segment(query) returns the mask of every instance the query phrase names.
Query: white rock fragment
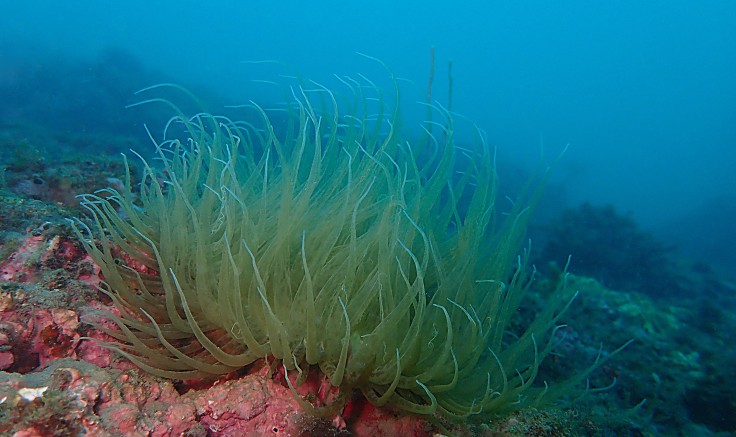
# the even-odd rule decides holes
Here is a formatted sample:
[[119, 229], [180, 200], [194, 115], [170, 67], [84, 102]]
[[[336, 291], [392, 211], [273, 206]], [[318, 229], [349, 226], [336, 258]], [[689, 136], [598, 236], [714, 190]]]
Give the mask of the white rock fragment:
[[38, 387], [36, 388], [22, 388], [18, 390], [18, 395], [29, 402], [30, 402], [43, 395], [43, 394], [49, 387]]

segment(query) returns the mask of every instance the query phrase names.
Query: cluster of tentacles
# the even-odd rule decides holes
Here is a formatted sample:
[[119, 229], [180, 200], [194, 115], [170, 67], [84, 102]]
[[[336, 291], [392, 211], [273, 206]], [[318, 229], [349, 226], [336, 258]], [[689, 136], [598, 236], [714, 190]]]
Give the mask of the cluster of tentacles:
[[74, 224], [88, 252], [100, 266], [105, 280], [102, 290], [111, 297], [121, 315], [106, 314], [119, 328], [105, 330], [119, 342], [106, 344], [151, 374], [180, 379], [224, 374], [265, 357], [279, 360], [298, 385], [312, 368], [322, 372], [341, 394], [333, 405], [319, 408], [300, 398], [304, 407], [316, 414], [332, 414], [358, 389], [373, 405], [389, 405], [417, 414], [441, 413], [453, 417], [500, 413], [553, 398], [584, 378], [591, 368], [557, 387], [533, 386], [538, 367], [552, 346], [556, 320], [572, 299], [562, 285], [535, 320], [521, 332], [507, 332], [531, 280], [523, 242], [530, 198], [503, 210], [496, 204], [497, 186], [493, 157], [479, 129], [472, 149], [455, 145], [453, 116], [440, 107], [432, 108], [438, 121], [423, 125], [425, 134], [413, 143], [402, 136], [398, 102], [390, 110], [379, 91], [368, 82], [340, 78], [349, 91], [347, 100], [317, 83], [294, 88], [292, 101], [278, 111], [280, 129], [275, 129], [271, 113], [253, 103], [242, 123], [209, 114], [186, 115], [167, 100], [156, 98], [145, 101], [167, 103], [175, 113], [155, 147], [161, 165], [155, 169], [144, 160], [142, 182], [133, 187], [129, 174], [123, 190], [108, 189], [82, 198], [92, 220]]

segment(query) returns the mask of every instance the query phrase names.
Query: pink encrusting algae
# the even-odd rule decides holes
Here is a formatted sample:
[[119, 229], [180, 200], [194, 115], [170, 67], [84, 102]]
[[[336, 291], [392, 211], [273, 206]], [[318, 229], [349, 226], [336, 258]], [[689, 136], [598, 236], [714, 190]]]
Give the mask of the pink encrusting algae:
[[[54, 435], [199, 436], [395, 436], [432, 436], [431, 428], [424, 419], [377, 408], [360, 399], [350, 401], [341, 414], [331, 419], [319, 419], [304, 413], [288, 387], [282, 367], [274, 368], [262, 359], [242, 371], [226, 375], [214, 381], [176, 382], [148, 375], [91, 339], [110, 340], [108, 336], [85, 322], [86, 318], [102, 310], [116, 312], [108, 298], [94, 288], [100, 281], [99, 270], [74, 240], [61, 234], [47, 235], [29, 232], [21, 244], [0, 265], [0, 276], [5, 285], [0, 293], [0, 418], [0, 435], [27, 437]], [[316, 374], [298, 388], [302, 395], [310, 395], [315, 403], [326, 402], [331, 394], [323, 378]]]

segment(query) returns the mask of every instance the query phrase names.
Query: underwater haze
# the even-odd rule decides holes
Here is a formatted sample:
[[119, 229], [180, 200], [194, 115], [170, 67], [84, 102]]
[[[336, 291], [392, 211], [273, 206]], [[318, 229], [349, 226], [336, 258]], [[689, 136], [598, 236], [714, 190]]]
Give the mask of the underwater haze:
[[[581, 293], [559, 324], [568, 325], [538, 379], [569, 373], [565, 363], [593, 362], [600, 350], [605, 356], [590, 387], [609, 387], [598, 399], [581, 407], [581, 418], [606, 416], [596, 426], [609, 426], [610, 435], [736, 435], [736, 396], [730, 379], [736, 364], [733, 342], [736, 321], [736, 1], [625, 0], [621, 1], [348, 1], [194, 1], [190, 0], [68, 1], [0, 1], [0, 296], [32, 296], [31, 283], [44, 293], [62, 282], [27, 270], [74, 271], [56, 264], [42, 265], [23, 253], [39, 248], [44, 238], [81, 251], [78, 235], [70, 236], [66, 217], [83, 214], [78, 195], [109, 186], [123, 191], [125, 169], [119, 155], [132, 149], [147, 158], [155, 154], [150, 137], [158, 139], [172, 111], [161, 105], [135, 105], [148, 97], [175, 94], [170, 87], [136, 92], [161, 83], [179, 84], [200, 99], [197, 106], [178, 93], [183, 112], [220, 114], [258, 125], [244, 106], [252, 103], [271, 109], [289, 99], [312, 103], [311, 92], [289, 87], [295, 76], [340, 93], [347, 83], [376, 84], [390, 109], [399, 102], [406, 138], [422, 136], [426, 126], [442, 129], [443, 107], [455, 114], [458, 163], [466, 164], [476, 125], [495, 154], [501, 189], [496, 203], [478, 210], [508, 211], [520, 188], [548, 165], [553, 169], [529, 226], [535, 277], [524, 305], [511, 312], [523, 320], [541, 307], [566, 271], [571, 291]], [[30, 372], [40, 366], [8, 364], [4, 334], [0, 328], [0, 374]], [[271, 111], [268, 125], [285, 135], [287, 118]], [[140, 186], [167, 179], [150, 169]], [[0, 435], [12, 423], [0, 405]], [[460, 218], [468, 201], [460, 195], [453, 214]], [[140, 160], [131, 161], [133, 185], [141, 173]], [[0, 322], [5, 323], [13, 308], [0, 304]], [[344, 365], [349, 347], [335, 342]], [[627, 347], [607, 362], [607, 354], [625, 343]], [[393, 73], [400, 88], [400, 102], [395, 100]], [[267, 149], [250, 143], [253, 157]], [[336, 118], [322, 125], [343, 129]], [[372, 93], [360, 103], [372, 109]], [[81, 206], [99, 203], [89, 194]], [[140, 206], [131, 194], [129, 212]], [[97, 217], [116, 211], [112, 205]], [[469, 312], [460, 307], [475, 328]]]
[[[377, 82], [386, 75], [356, 52], [380, 58], [404, 81], [405, 100], [424, 100], [429, 76], [431, 48], [436, 50], [432, 100], [449, 106], [448, 62], [452, 62], [452, 109], [471, 118], [485, 131], [500, 155], [524, 168], [538, 164], [540, 153], [553, 158], [569, 143], [569, 149], [554, 174], [554, 204], [561, 209], [586, 201], [602, 205], [611, 204], [662, 237], [722, 267], [736, 265], [736, 257], [727, 248], [736, 245], [736, 218], [736, 3], [728, 1], [521, 2], [331, 1], [232, 2], [158, 1], [101, 2], [73, 0], [61, 3], [46, 1], [3, 2], [0, 17], [0, 87], [10, 89], [28, 64], [42, 66], [49, 75], [70, 62], [93, 62], [112, 50], [121, 51], [144, 67], [180, 84], [206, 86], [235, 103], [263, 98], [262, 90], [251, 79], [272, 79], [262, 67], [241, 61], [275, 60], [291, 66], [303, 76], [331, 85], [333, 74], [364, 74]], [[65, 84], [82, 92], [94, 85], [90, 73], [61, 70]], [[91, 111], [59, 103], [58, 111], [76, 111], [72, 117], [83, 120]], [[131, 82], [121, 93], [152, 84]], [[4, 107], [0, 115], [9, 118], [15, 113]]]

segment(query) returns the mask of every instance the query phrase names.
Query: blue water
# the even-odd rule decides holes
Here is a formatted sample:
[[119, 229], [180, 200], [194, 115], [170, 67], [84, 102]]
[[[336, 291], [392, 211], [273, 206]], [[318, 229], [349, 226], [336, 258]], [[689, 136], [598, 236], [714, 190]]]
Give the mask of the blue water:
[[[622, 211], [632, 213], [644, 226], [670, 235], [672, 225], [683, 221], [704, 239], [717, 239], [730, 248], [736, 241], [730, 218], [716, 229], [702, 222], [719, 211], [711, 204], [736, 203], [736, 53], [736, 4], [728, 1], [698, 2], [685, 1], [563, 2], [458, 2], [395, 1], [351, 2], [322, 1], [240, 2], [148, 1], [137, 0], [117, 3], [72, 0], [67, 2], [33, 1], [3, 2], [0, 17], [0, 85], [9, 85], [19, 58], [34, 64], [56, 64], [58, 55], [67, 61], [94, 60], [111, 47], [125, 50], [145, 66], [183, 84], [203, 83], [238, 101], [260, 97], [261, 90], [250, 79], [268, 77], [268, 72], [240, 61], [272, 59], [289, 64], [306, 77], [330, 84], [333, 74], [365, 74], [379, 81], [382, 73], [355, 52], [361, 52], [380, 58], [407, 82], [403, 89], [408, 100], [424, 100], [432, 46], [435, 50], [434, 100], [447, 104], [448, 62], [453, 61], [453, 109], [478, 122], [501, 154], [524, 165], [537, 164], [542, 141], [546, 156], [553, 156], [567, 144], [571, 146], [555, 177], [566, 195], [557, 204], [574, 205], [586, 199], [601, 204], [612, 203]], [[736, 266], [736, 257], [723, 249], [715, 261]], [[83, 73], [65, 79], [83, 88], [90, 83]], [[687, 247], [716, 258], [690, 240]]]
[[[501, 177], [509, 181], [543, 161], [551, 161], [569, 145], [550, 182], [540, 215], [548, 218], [586, 202], [600, 206], [610, 205], [690, 260], [707, 262], [727, 278], [736, 279], [736, 96], [736, 1], [534, 1], [502, 2], [477, 0], [460, 2], [408, 1], [228, 1], [214, 2], [137, 0], [114, 2], [72, 0], [61, 2], [31, 0], [0, 3], [0, 124], [20, 121], [45, 122], [71, 130], [143, 133], [144, 118], [136, 119], [124, 106], [135, 101], [134, 91], [164, 80], [183, 84], [201, 95], [213, 95], [214, 113], [218, 106], [254, 101], [269, 104], [282, 96], [260, 80], [289, 80], [278, 75], [297, 73], [331, 87], [340, 85], [333, 75], [366, 76], [383, 88], [391, 86], [383, 66], [357, 53], [379, 58], [400, 78], [407, 130], [417, 129], [427, 110], [414, 103], [426, 101], [432, 61], [434, 65], [431, 99], [468, 117], [484, 130], [502, 162]], [[282, 64], [252, 63], [272, 59]]]

